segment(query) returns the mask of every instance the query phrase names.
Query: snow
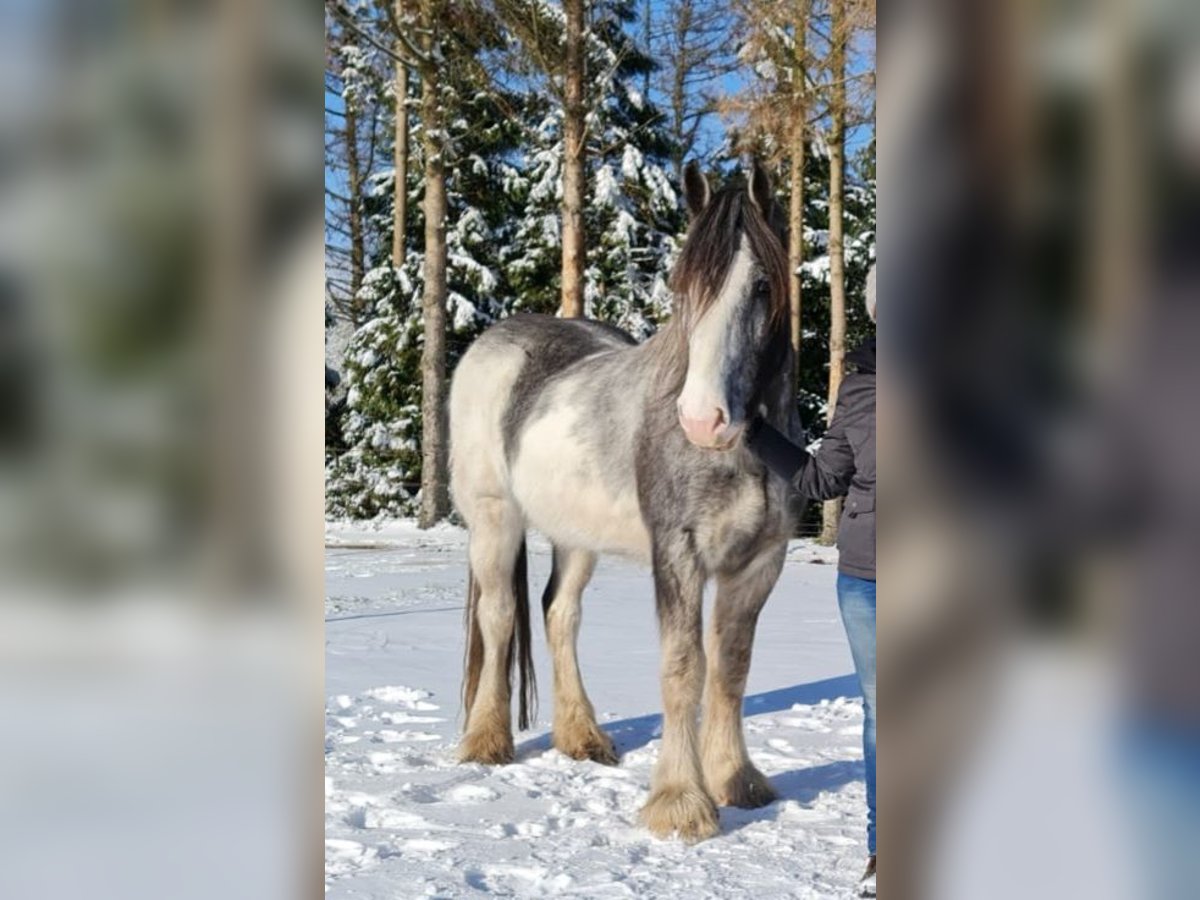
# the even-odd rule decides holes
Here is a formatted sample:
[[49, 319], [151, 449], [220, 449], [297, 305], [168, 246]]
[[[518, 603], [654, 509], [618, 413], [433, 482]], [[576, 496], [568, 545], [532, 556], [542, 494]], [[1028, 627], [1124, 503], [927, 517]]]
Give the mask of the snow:
[[[602, 726], [612, 735], [623, 759], [615, 768], [566, 758], [549, 746], [552, 682], [540, 625], [535, 625], [535, 657], [541, 701], [535, 728], [517, 735], [517, 762], [494, 768], [456, 762], [466, 534], [449, 524], [425, 531], [394, 519], [378, 526], [331, 522], [326, 529], [326, 882], [328, 897], [456, 897], [489, 894], [525, 897], [850, 897], [865, 857], [865, 801], [861, 757], [862, 712], [834, 595], [836, 553], [804, 541], [793, 542], [782, 577], [761, 618], [747, 693], [745, 729], [751, 757], [773, 781], [781, 799], [761, 810], [721, 809], [721, 835], [694, 846], [652, 838], [636, 821], [659, 749], [661, 728], [656, 627], [650, 573], [622, 560], [603, 559], [587, 594], [580, 643], [581, 668]], [[549, 573], [549, 547], [534, 535], [530, 543], [531, 594], [536, 600]]]
[[606, 207], [613, 207], [619, 204], [623, 195], [619, 182], [611, 168], [606, 165], [598, 167], [595, 177], [594, 197], [597, 204]]
[[631, 182], [637, 182], [645, 163], [643, 154], [632, 144], [627, 144], [624, 149], [622, 157], [622, 173], [624, 178]]

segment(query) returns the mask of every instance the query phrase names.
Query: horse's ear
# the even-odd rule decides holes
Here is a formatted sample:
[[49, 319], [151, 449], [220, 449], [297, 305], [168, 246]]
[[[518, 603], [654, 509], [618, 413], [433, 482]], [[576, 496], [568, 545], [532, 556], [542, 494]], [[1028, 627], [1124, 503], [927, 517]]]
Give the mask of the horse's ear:
[[763, 166], [756, 159], [752, 166], [749, 180], [750, 196], [752, 200], [764, 216], [769, 216], [773, 200], [773, 189], [769, 175]]
[[696, 161], [692, 160], [685, 166], [683, 184], [685, 202], [691, 218], [697, 218], [707, 205], [710, 198], [710, 190], [708, 182]]

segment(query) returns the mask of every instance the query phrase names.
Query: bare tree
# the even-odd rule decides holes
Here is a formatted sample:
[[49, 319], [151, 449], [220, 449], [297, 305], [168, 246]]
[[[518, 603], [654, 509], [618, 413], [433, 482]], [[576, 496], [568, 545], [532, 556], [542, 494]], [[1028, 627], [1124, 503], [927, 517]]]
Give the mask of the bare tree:
[[[846, 332], [844, 231], [845, 137], [847, 115], [846, 48], [849, 36], [849, 25], [846, 14], [846, 0], [831, 0], [830, 50], [829, 155], [830, 354], [829, 367], [828, 414], [832, 420], [843, 376]], [[836, 541], [842, 503], [832, 499], [824, 504], [821, 542], [831, 544]]]
[[807, 38], [809, 7], [808, 0], [796, 0], [793, 28], [794, 39], [794, 71], [790, 80], [791, 118], [791, 132], [788, 144], [789, 168], [789, 244], [788, 248], [789, 280], [790, 335], [794, 358], [793, 389], [798, 386], [799, 376], [802, 312], [802, 278], [804, 226], [803, 216], [804, 202], [804, 184], [808, 103]]
[[798, 383], [802, 314], [802, 292], [801, 269], [803, 262], [805, 160], [809, 127], [818, 111], [813, 99], [811, 68], [815, 65], [808, 52], [808, 32], [811, 26], [811, 0], [740, 0], [739, 6], [745, 58], [752, 60], [759, 76], [742, 95], [726, 101], [724, 111], [744, 117], [743, 144], [779, 167], [786, 167], [789, 202], [789, 295], [791, 340], [796, 360], [793, 381]]
[[668, 117], [666, 125], [673, 144], [671, 159], [677, 182], [681, 180], [685, 161], [695, 158], [703, 159], [701, 136], [705, 120], [718, 111], [719, 97], [717, 89], [721, 78], [733, 70], [736, 62], [730, 37], [734, 21], [727, 4], [708, 0], [668, 0], [661, 12], [661, 23], [657, 28], [650, 25], [651, 7], [647, 8], [647, 46], [660, 65], [656, 85]]
[[[337, 268], [330, 280], [335, 304], [341, 313], [357, 323], [361, 317], [358, 296], [365, 275], [366, 257], [366, 237], [364, 225], [363, 195], [364, 163], [361, 150], [363, 128], [360, 119], [362, 99], [357, 92], [347, 89], [347, 81], [355, 78], [355, 73], [347, 71], [343, 49], [348, 39], [345, 31], [340, 29], [328, 32], [327, 38], [325, 90], [327, 97], [325, 146], [327, 166], [345, 173], [345, 185], [327, 183], [325, 190], [327, 205], [326, 228], [326, 246]], [[365, 111], [370, 123], [371, 111]]]

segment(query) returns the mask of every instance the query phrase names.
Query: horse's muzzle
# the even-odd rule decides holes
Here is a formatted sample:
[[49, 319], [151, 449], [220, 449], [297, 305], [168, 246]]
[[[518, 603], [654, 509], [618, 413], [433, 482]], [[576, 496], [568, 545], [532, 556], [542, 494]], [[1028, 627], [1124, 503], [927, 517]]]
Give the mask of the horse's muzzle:
[[713, 417], [698, 419], [690, 418], [679, 414], [679, 423], [689, 441], [694, 445], [703, 449], [725, 451], [735, 446], [744, 430], [744, 424], [731, 425], [725, 421], [724, 414], [718, 411]]

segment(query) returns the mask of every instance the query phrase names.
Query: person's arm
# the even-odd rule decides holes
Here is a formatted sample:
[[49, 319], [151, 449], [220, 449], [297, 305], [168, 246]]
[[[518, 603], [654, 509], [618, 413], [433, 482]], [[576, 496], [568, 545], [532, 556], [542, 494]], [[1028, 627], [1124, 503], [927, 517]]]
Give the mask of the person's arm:
[[843, 404], [840, 398], [835, 414], [816, 454], [812, 455], [792, 442], [772, 426], [760, 418], [753, 420], [746, 434], [746, 446], [770, 469], [792, 485], [793, 489], [809, 499], [826, 500], [844, 496], [848, 491], [855, 470], [853, 450], [846, 436]]

